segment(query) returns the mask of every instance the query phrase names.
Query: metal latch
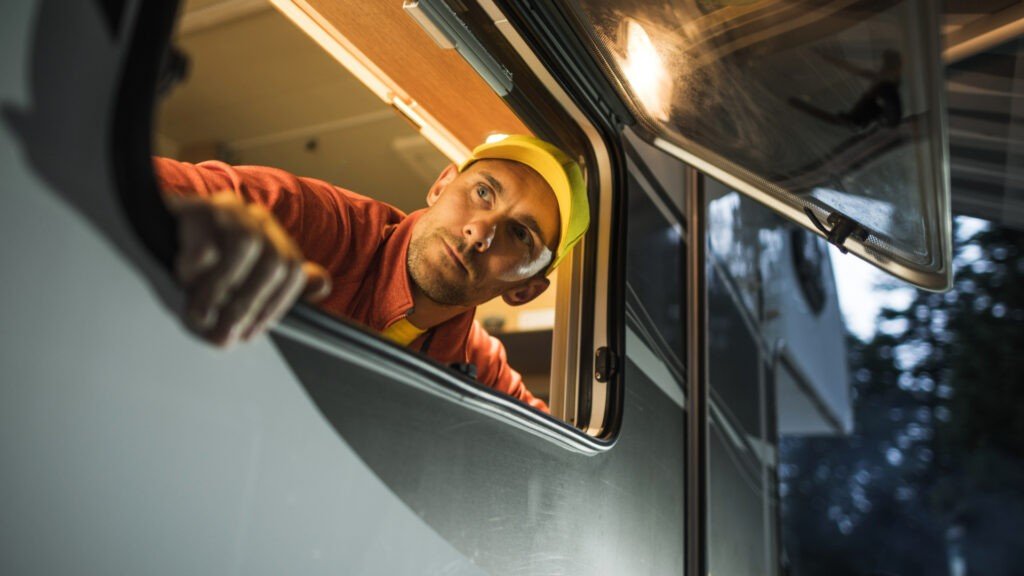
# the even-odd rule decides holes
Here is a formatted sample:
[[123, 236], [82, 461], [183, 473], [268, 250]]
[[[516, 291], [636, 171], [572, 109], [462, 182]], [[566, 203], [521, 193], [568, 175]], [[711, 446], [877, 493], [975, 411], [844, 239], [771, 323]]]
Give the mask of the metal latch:
[[617, 356], [609, 347], [601, 347], [596, 351], [595, 360], [595, 379], [599, 382], [607, 382], [616, 374], [618, 366]]
[[815, 226], [825, 235], [828, 242], [834, 245], [844, 254], [848, 253], [845, 244], [846, 240], [851, 237], [861, 242], [865, 242], [871, 233], [856, 221], [839, 212], [831, 212], [827, 218], [827, 223], [831, 226], [831, 230], [825, 227], [810, 208], [804, 206], [804, 211]]

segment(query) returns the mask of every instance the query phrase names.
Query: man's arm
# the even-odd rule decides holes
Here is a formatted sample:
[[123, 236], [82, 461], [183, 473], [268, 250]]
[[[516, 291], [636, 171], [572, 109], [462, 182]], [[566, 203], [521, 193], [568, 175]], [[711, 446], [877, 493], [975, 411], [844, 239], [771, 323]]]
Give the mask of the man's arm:
[[478, 322], [473, 321], [467, 341], [467, 354], [469, 362], [476, 365], [478, 372], [477, 376], [479, 381], [489, 387], [523, 402], [547, 414], [550, 410], [544, 401], [534, 396], [526, 387], [520, 374], [509, 365], [505, 348], [499, 340], [489, 335], [486, 331]]
[[319, 262], [335, 266], [344, 264], [331, 257], [343, 243], [344, 218], [338, 216], [337, 193], [329, 184], [318, 181], [306, 182], [284, 171], [268, 168], [235, 168], [217, 161], [195, 165], [159, 158], [154, 160], [155, 172], [170, 210], [178, 217], [180, 247], [175, 271], [187, 294], [185, 324], [200, 337], [219, 345], [229, 345], [239, 339], [249, 339], [277, 321], [302, 294], [314, 301], [330, 293], [330, 278]]
[[187, 197], [167, 197], [168, 208], [178, 218], [179, 246], [174, 272], [186, 293], [186, 306], [183, 314], [186, 326], [203, 339], [221, 346], [228, 346], [240, 339], [246, 340], [260, 333], [279, 320], [301, 294], [312, 300], [323, 298], [330, 292], [330, 279], [319, 265], [306, 261], [290, 237], [266, 210], [256, 205], [248, 205], [228, 192], [207, 198]]
[[341, 189], [321, 180], [299, 177], [280, 169], [254, 166], [233, 166], [217, 161], [191, 164], [164, 158], [155, 158], [154, 166], [157, 179], [166, 195], [209, 197], [227, 191], [245, 202], [266, 208], [295, 241], [306, 259], [319, 264], [334, 276], [353, 273], [354, 261], [367, 247], [354, 244], [365, 244], [369, 239], [356, 237], [353, 230], [383, 230], [389, 223], [397, 223], [403, 216], [399, 211], [372, 199]]

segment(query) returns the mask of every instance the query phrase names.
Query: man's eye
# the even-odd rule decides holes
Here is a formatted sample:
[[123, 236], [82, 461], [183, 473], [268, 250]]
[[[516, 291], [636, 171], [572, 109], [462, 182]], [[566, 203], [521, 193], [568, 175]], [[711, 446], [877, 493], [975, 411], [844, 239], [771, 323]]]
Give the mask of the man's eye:
[[532, 244], [532, 239], [529, 233], [525, 227], [519, 226], [513, 226], [513, 232], [517, 239], [527, 244], [528, 245]]
[[477, 186], [476, 191], [477, 195], [482, 199], [486, 200], [489, 198], [490, 192], [485, 186], [479, 185], [481, 186]]

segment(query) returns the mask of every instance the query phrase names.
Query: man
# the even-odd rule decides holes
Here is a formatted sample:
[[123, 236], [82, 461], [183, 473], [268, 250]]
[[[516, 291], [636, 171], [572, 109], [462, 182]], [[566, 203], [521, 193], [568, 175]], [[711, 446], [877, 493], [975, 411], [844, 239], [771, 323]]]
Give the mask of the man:
[[500, 295], [510, 305], [523, 305], [540, 295], [549, 285], [547, 277], [582, 237], [589, 223], [589, 209], [581, 170], [577, 164], [554, 146], [529, 136], [513, 136], [477, 147], [466, 162], [445, 168], [427, 193], [428, 208], [406, 215], [395, 208], [323, 182], [264, 167], [232, 167], [216, 161], [194, 165], [156, 158], [155, 170], [171, 209], [179, 216], [181, 248], [176, 273], [188, 293], [185, 324], [199, 336], [222, 346], [253, 337], [278, 320], [301, 294], [318, 303], [323, 310], [361, 323], [400, 344], [425, 353], [443, 364], [473, 364], [480, 382], [546, 412], [548, 407], [526, 389], [519, 374], [509, 366], [503, 346], [472, 319], [477, 305]]

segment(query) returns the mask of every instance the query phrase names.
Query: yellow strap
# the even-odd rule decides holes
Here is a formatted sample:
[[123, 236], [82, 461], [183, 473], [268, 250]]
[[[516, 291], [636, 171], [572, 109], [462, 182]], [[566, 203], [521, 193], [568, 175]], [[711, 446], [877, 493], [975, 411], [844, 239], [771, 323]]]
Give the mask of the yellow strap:
[[426, 331], [418, 328], [405, 318], [401, 319], [384, 329], [381, 334], [386, 338], [402, 346], [407, 346], [412, 343], [415, 339]]

